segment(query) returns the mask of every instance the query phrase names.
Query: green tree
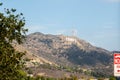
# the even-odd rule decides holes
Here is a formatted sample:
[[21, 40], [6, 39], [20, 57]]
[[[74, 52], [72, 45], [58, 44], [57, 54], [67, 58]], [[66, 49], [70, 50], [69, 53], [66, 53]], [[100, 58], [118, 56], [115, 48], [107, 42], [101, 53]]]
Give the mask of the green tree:
[[117, 79], [113, 76], [112, 76], [108, 79], [111, 80], [115, 80]]
[[[25, 73], [22, 69], [23, 65], [22, 60], [22, 56], [25, 54], [17, 51], [16, 51], [12, 45], [13, 41], [18, 42], [16, 43], [21, 44], [23, 40], [24, 37], [25, 39], [25, 33], [27, 30], [28, 29], [24, 29], [25, 21], [25, 20], [22, 13], [18, 14], [16, 14], [16, 9], [4, 9], [5, 11], [4, 13], [0, 12], [0, 80], [18, 80], [24, 77]], [[0, 7], [2, 4], [3, 3], [0, 3]]]

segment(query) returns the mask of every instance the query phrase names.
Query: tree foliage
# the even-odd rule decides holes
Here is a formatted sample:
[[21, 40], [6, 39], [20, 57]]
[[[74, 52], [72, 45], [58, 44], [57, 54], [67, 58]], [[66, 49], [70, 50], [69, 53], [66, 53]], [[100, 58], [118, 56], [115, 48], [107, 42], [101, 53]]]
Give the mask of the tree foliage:
[[[22, 69], [23, 65], [22, 60], [22, 56], [25, 54], [17, 51], [16, 51], [12, 45], [13, 41], [15, 41], [19, 44], [21, 44], [25, 36], [25, 31], [26, 33], [27, 29], [24, 29], [25, 21], [25, 20], [22, 13], [18, 14], [16, 14], [16, 9], [4, 9], [5, 11], [4, 13], [0, 12], [0, 80], [18, 80], [23, 77], [24, 70], [23, 72]], [[0, 3], [0, 7], [2, 4], [3, 3]]]

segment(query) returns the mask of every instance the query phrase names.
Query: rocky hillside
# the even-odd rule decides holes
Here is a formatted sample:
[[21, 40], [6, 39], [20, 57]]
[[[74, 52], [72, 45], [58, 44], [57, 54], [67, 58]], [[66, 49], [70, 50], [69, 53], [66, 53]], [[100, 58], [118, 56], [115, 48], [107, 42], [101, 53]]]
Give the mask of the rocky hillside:
[[83, 40], [76, 37], [60, 35], [53, 35], [47, 34], [43, 34], [39, 32], [35, 32], [37, 33], [33, 33], [27, 36], [26, 39], [25, 43], [23, 45], [26, 49], [32, 53], [49, 61], [59, 65], [70, 66], [76, 66], [80, 65], [78, 66], [88, 67], [88, 66], [92, 68], [94, 66], [98, 67], [101, 66], [106, 66], [112, 62], [112, 56], [111, 56], [112, 54], [108, 51], [104, 49], [97, 47], [93, 46], [89, 43]]
[[26, 48], [22, 45], [20, 45], [13, 43], [14, 48], [18, 51], [23, 52], [25, 52], [25, 56], [24, 54], [23, 58], [25, 61], [26, 68], [27, 67], [34, 67], [35, 66], [34, 63], [43, 64], [48, 64], [56, 66], [58, 65], [45, 59], [40, 56], [37, 55], [33, 53], [29, 50], [26, 49], [28, 48]]

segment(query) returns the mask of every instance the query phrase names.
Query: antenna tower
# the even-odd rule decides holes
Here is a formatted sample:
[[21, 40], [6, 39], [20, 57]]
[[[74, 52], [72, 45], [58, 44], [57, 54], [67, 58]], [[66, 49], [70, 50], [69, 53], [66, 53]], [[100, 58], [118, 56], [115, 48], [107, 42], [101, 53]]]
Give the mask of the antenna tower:
[[72, 32], [72, 36], [74, 36], [74, 38], [77, 34], [77, 30], [73, 29]]

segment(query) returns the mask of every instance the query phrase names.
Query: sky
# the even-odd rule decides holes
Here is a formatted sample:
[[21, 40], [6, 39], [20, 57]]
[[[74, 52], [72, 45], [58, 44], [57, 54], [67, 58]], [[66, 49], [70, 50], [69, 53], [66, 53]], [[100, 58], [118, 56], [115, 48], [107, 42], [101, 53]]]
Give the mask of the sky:
[[72, 35], [72, 32], [75, 32], [75, 36], [79, 37], [81, 39], [85, 40], [95, 46], [101, 47], [111, 51], [116, 50], [120, 50], [120, 0], [1, 0], [2, 3], [3, 1], [3, 5], [0, 10], [1, 11], [3, 11], [3, 8], [16, 8], [18, 13], [23, 13], [26, 20], [26, 24], [25, 27], [29, 30], [28, 34], [36, 32], [41, 32], [47, 34], [53, 34], [55, 35], [62, 34], [70, 36]]

